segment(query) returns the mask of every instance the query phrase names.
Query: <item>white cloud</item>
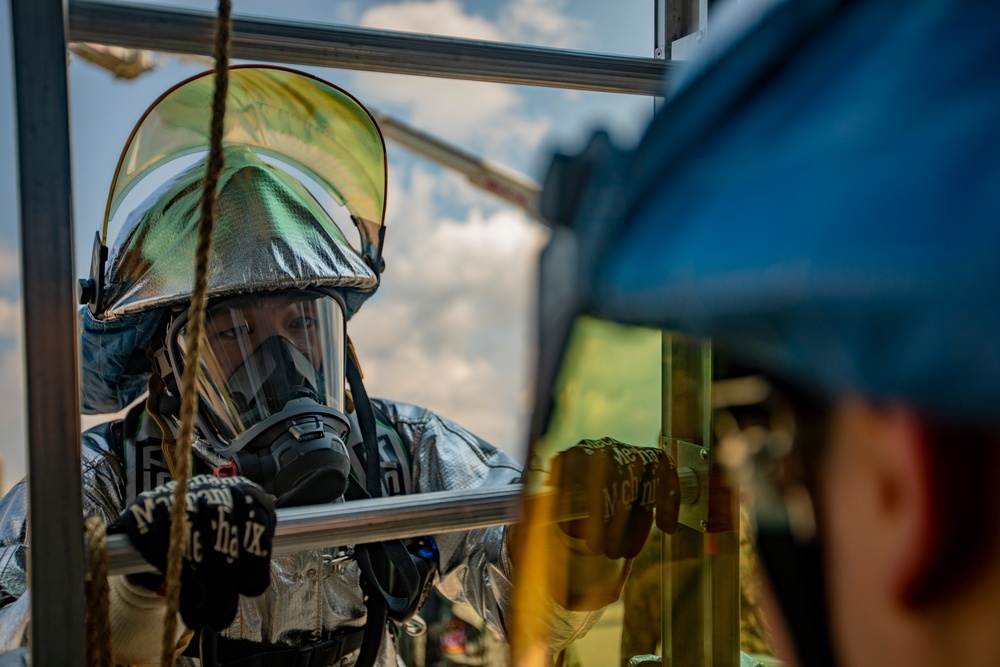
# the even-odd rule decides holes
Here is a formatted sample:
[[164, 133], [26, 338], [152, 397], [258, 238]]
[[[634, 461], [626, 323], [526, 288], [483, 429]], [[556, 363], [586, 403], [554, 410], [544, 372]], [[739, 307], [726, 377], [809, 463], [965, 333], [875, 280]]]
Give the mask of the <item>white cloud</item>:
[[509, 41], [563, 48], [577, 48], [587, 41], [589, 24], [578, 19], [572, 18], [565, 12], [566, 0], [514, 0], [502, 8], [499, 23], [501, 31]]
[[0, 360], [0, 371], [4, 378], [3, 386], [0, 390], [0, 424], [4, 430], [3, 442], [0, 446], [0, 462], [2, 462], [2, 476], [0, 476], [0, 491], [5, 492], [25, 475], [25, 439], [24, 398], [20, 349], [4, 351]]
[[[498, 160], [510, 162], [517, 156], [533, 153], [550, 129], [552, 120], [537, 113], [530, 115], [526, 112], [523, 95], [515, 88], [508, 85], [435, 78], [377, 74], [356, 74], [357, 90], [360, 97], [376, 107], [385, 106], [399, 110], [408, 122], [425, 131]], [[576, 45], [586, 32], [578, 21], [569, 18], [562, 12], [564, 0], [514, 0], [500, 10], [498, 20], [493, 23], [482, 17], [468, 13], [456, 0], [433, 0], [429, 2], [410, 1], [371, 8], [361, 16], [360, 22], [363, 26], [486, 40], [540, 43], [552, 46]]]
[[388, 107], [399, 112], [406, 122], [446, 141], [497, 160], [511, 162], [514, 157], [526, 152], [533, 153], [551, 128], [551, 119], [539, 113], [527, 114], [523, 97], [515, 88], [501, 84], [385, 74], [360, 73], [355, 75], [354, 89], [360, 98], [375, 108]]
[[473, 206], [462, 221], [439, 216], [441, 191], [433, 174], [418, 165], [403, 176], [391, 177], [387, 235], [387, 265], [382, 291], [367, 304], [349, 326], [363, 365], [370, 393], [425, 406], [461, 424], [520, 459], [524, 456], [529, 370], [529, 349], [534, 297], [534, 269], [544, 232], [517, 210], [504, 207], [489, 216]]
[[566, 11], [567, 0], [513, 0], [500, 8], [496, 22], [466, 12], [465, 8], [455, 0], [432, 0], [428, 1], [408, 0], [400, 3], [378, 5], [364, 12], [359, 21], [361, 25], [376, 28], [482, 40], [511, 42], [563, 48], [574, 48], [585, 42], [589, 32], [589, 23], [570, 17]]
[[376, 6], [364, 12], [361, 17], [360, 24], [366, 27], [475, 39], [499, 41], [506, 38], [490, 22], [483, 18], [466, 14], [462, 6], [456, 0], [433, 0], [429, 2], [411, 1]]
[[22, 311], [20, 303], [4, 298], [0, 297], [0, 339], [7, 336], [11, 336], [19, 341], [22, 329]]

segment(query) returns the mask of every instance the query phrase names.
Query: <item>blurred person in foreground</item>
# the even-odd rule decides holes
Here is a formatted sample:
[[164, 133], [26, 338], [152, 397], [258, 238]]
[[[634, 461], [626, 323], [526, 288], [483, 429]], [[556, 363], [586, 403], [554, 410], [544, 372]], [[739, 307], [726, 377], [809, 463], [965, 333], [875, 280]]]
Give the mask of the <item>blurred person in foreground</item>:
[[713, 345], [768, 380], [771, 432], [747, 458], [761, 556], [783, 623], [775, 623], [783, 656], [804, 665], [1000, 665], [1000, 543], [1000, 196], [1000, 7], [977, 2], [865, 2], [794, 0], [743, 4], [715, 14], [711, 38], [636, 149], [619, 152], [598, 136], [578, 158], [558, 157], [549, 176], [550, 216], [571, 230], [555, 239], [575, 251], [581, 313], [711, 338]]

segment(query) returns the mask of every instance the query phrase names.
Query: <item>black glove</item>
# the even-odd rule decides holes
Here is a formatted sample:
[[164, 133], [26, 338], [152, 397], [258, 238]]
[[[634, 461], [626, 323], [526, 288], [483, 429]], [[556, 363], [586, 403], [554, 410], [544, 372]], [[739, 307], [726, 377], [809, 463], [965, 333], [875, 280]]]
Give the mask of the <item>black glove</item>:
[[549, 483], [566, 499], [565, 504], [587, 515], [583, 518], [558, 524], [571, 537], [584, 540], [590, 552], [614, 558], [633, 558], [642, 550], [652, 525], [656, 508], [658, 527], [671, 534], [675, 530], [679, 495], [676, 468], [666, 452], [653, 448], [634, 447], [610, 438], [586, 440], [560, 453], [553, 459]]
[[[256, 484], [240, 477], [221, 479], [201, 474], [191, 479], [186, 501], [188, 537], [181, 582], [181, 615], [186, 626], [194, 630], [209, 625], [218, 630], [227, 627], [235, 617], [239, 594], [255, 596], [264, 592], [269, 585], [271, 545], [276, 522], [272, 497]], [[125, 533], [146, 561], [166, 573], [172, 495], [175, 483], [171, 482], [141, 494], [129, 505], [116, 522], [116, 531]]]

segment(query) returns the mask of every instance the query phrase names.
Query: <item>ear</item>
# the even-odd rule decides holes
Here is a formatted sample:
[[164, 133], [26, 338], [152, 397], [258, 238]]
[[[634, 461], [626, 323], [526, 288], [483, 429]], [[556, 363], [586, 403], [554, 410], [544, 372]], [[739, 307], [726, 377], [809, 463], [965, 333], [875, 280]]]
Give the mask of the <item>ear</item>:
[[864, 427], [866, 443], [871, 452], [874, 511], [883, 534], [879, 539], [883, 549], [883, 564], [889, 596], [899, 604], [910, 607], [917, 605], [929, 578], [933, 578], [936, 553], [935, 545], [941, 533], [943, 517], [939, 515], [935, 494], [933, 463], [928, 440], [920, 418], [912, 409], [899, 405], [854, 404], [862, 413], [857, 415]]

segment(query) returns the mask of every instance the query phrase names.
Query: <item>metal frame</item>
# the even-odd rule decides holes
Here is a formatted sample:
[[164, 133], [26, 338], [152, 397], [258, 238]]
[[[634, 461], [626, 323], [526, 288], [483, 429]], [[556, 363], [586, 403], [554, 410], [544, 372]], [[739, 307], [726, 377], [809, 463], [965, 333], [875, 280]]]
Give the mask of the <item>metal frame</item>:
[[374, 112], [377, 123], [385, 138], [441, 165], [465, 175], [470, 183], [521, 208], [543, 224], [548, 224], [539, 214], [538, 208], [541, 186], [530, 178], [489, 159], [478, 157], [460, 148], [407, 125], [386, 114]]
[[[470, 490], [434, 492], [322, 505], [277, 509], [278, 521], [272, 546], [272, 553], [288, 553], [333, 546], [359, 544], [382, 541], [387, 539], [412, 537], [509, 524], [520, 520], [522, 487], [519, 483], [499, 488], [489, 487]], [[123, 534], [108, 536], [107, 546], [111, 574], [119, 574], [153, 570]]]
[[[77, 349], [76, 339], [68, 102], [65, 50], [68, 40], [209, 56], [215, 16], [203, 12], [78, 0], [11, 0], [17, 102], [29, 460], [30, 491], [32, 632], [35, 637], [59, 637], [58, 641], [32, 641], [32, 664], [38, 667], [83, 663], [83, 564], [78, 540], [83, 533]], [[678, 8], [693, 1], [702, 9], [707, 0], [654, 0], [656, 11], [655, 57], [647, 59], [300, 22], [234, 17], [232, 57], [236, 58], [427, 76], [655, 96], [663, 92], [663, 79], [674, 69], [668, 50], [678, 37]], [[460, 514], [453, 498], [427, 497], [379, 501], [379, 508], [356, 503], [339, 511], [335, 521], [299, 510], [282, 517], [276, 549], [298, 549], [337, 530], [337, 541], [401, 536], [405, 531], [390, 517], [413, 509], [402, 522], [412, 524], [420, 516], [421, 532], [510, 523], [519, 516], [519, 487], [463, 494]], [[139, 567], [116, 537], [111, 537], [112, 566], [123, 571]], [[699, 615], [699, 636], [703, 650], [725, 621]], [[664, 645], [677, 649], [676, 634], [664, 635]], [[712, 587], [710, 604], [718, 599], [722, 587]], [[729, 656], [729, 646], [714, 656]], [[673, 418], [665, 412], [665, 425]]]
[[79, 544], [83, 531], [78, 366], [74, 291], [72, 201], [67, 79], [63, 3], [59, 0], [11, 0], [18, 139], [18, 164], [24, 329], [29, 488], [29, 572], [31, 583], [31, 632], [33, 637], [58, 637], [59, 641], [32, 641], [32, 665], [83, 665], [84, 644], [83, 560]]
[[[698, 477], [698, 494], [695, 504], [681, 506], [678, 530], [673, 536], [663, 536], [663, 554], [669, 554], [673, 565], [663, 581], [664, 597], [663, 632], [664, 651], [675, 667], [737, 666], [740, 660], [739, 641], [739, 515], [738, 498], [722, 476], [712, 472], [718, 468], [717, 449], [712, 444], [712, 395], [713, 357], [710, 343], [664, 332], [663, 344], [664, 372], [662, 383], [664, 445], [677, 462], [679, 469]], [[684, 607], [685, 615], [672, 614], [678, 603]], [[675, 378], [685, 379], [675, 386]]]
[[[233, 16], [232, 58], [426, 76], [642, 95], [660, 94], [665, 76], [675, 65], [660, 60], [596, 54], [575, 51], [343, 26]], [[112, 4], [87, 0], [74, 0], [69, 3], [69, 39], [73, 41], [210, 56], [215, 16], [209, 13], [143, 5]]]

